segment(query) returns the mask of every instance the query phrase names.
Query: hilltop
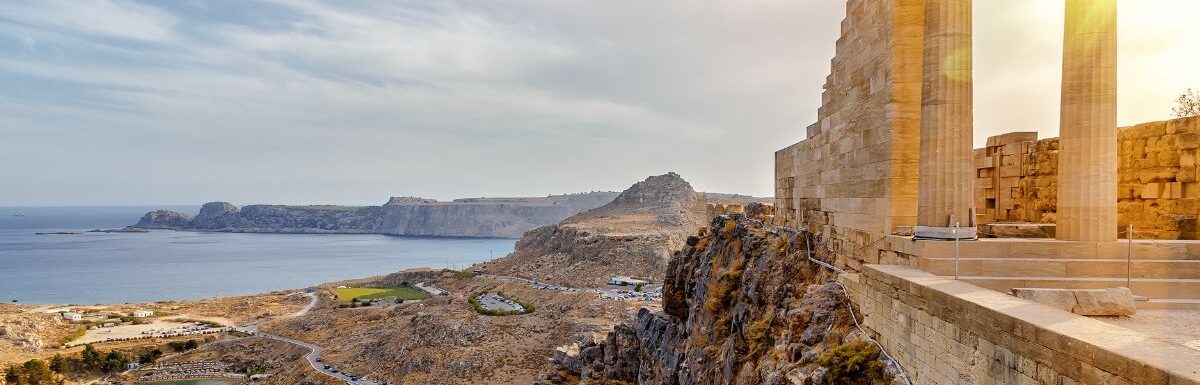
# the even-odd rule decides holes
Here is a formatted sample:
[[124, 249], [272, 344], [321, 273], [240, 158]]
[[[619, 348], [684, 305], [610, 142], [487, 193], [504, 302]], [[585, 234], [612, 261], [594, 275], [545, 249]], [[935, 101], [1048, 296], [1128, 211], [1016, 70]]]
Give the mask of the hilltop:
[[[696, 192], [690, 184], [677, 173], [649, 177], [624, 191], [608, 204], [570, 217], [557, 224], [541, 227], [528, 232], [517, 244], [514, 252], [507, 257], [479, 265], [477, 269], [493, 274], [517, 276], [559, 284], [581, 286], [596, 285], [615, 275], [633, 276], [659, 282], [663, 278], [667, 262], [673, 252], [681, 249], [687, 237], [707, 225], [706, 204], [709, 200], [706, 194]], [[723, 194], [712, 194], [713, 200], [723, 203], [756, 201], [762, 198]]]

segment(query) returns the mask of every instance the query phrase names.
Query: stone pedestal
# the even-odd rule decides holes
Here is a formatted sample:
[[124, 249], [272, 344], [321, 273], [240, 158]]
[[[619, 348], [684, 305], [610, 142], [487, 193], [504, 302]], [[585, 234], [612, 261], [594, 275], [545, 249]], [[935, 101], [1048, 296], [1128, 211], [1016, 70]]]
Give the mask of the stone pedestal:
[[1057, 238], [1063, 240], [1090, 241], [1115, 241], [1117, 237], [1117, 109], [1117, 28], [1116, 24], [1117, 0], [1066, 0], [1066, 15], [1061, 105], [1059, 168], [1057, 202]]
[[962, 227], [971, 228], [974, 224], [974, 199], [973, 133], [972, 0], [926, 0], [925, 5], [925, 21], [920, 154], [917, 230], [924, 228], [952, 227], [957, 221]]

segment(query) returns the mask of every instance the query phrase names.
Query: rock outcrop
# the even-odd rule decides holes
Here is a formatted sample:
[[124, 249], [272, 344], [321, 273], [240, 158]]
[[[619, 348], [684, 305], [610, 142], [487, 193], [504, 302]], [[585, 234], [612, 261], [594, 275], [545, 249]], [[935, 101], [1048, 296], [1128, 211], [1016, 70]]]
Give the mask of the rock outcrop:
[[[553, 360], [557, 366], [539, 377], [540, 384], [605, 384], [610, 383], [654, 385], [746, 384], [831, 384], [835, 383], [886, 384], [892, 381], [892, 369], [878, 360], [879, 353], [872, 345], [859, 342], [863, 336], [855, 327], [842, 292], [832, 275], [808, 261], [804, 235], [789, 230], [765, 228], [760, 220], [732, 215], [717, 217], [706, 231], [687, 240], [687, 246], [671, 259], [665, 281], [663, 312], [641, 309], [632, 324], [618, 326], [604, 338], [584, 336], [559, 349]], [[858, 360], [857, 370], [846, 370], [854, 365], [840, 365], [848, 357]]]
[[189, 228], [192, 225], [193, 217], [187, 214], [166, 210], [157, 210], [146, 214], [132, 227], [146, 229], [169, 229], [176, 230]]
[[407, 236], [434, 236], [518, 238], [525, 232], [540, 226], [554, 223], [575, 214], [595, 208], [611, 201], [617, 194], [608, 191], [532, 198], [475, 198], [444, 202], [422, 198], [392, 198], [384, 206], [348, 206], [314, 205], [307, 206], [251, 205], [240, 208], [228, 202], [213, 202], [205, 204], [194, 218], [186, 214], [161, 210], [147, 213], [133, 228], [258, 233], [359, 233]]
[[494, 274], [510, 275], [571, 286], [588, 286], [602, 283], [614, 275], [631, 276], [657, 281], [662, 281], [671, 252], [680, 249], [688, 235], [705, 224], [705, 197], [694, 190], [690, 184], [677, 174], [669, 173], [664, 175], [651, 177], [632, 186], [606, 205], [568, 218], [557, 224], [538, 228], [528, 232], [517, 244], [514, 253], [502, 259], [482, 264], [478, 268]]

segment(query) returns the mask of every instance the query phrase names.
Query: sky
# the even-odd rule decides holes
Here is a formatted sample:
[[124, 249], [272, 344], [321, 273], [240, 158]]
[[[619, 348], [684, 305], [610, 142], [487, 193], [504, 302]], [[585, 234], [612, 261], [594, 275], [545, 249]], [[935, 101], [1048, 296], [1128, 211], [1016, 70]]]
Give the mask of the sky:
[[[8, 0], [0, 2], [0, 206], [193, 204], [217, 200], [246, 204], [382, 204], [390, 196], [418, 196], [442, 199], [483, 196], [531, 196], [599, 190], [621, 190], [650, 175], [678, 171], [699, 190], [771, 196], [773, 189], [773, 152], [804, 138], [805, 127], [814, 121], [845, 6], [838, 0], [612, 1], [379, 1], [235, 0], [222, 1]], [[1044, 137], [1057, 136], [1063, 3], [1049, 0], [976, 0], [975, 5], [975, 73], [976, 143], [1003, 132], [1037, 130]], [[1169, 118], [1173, 99], [1187, 87], [1200, 88], [1200, 36], [1192, 25], [1200, 3], [1193, 0], [1126, 0], [1120, 11], [1119, 119], [1122, 125]]]

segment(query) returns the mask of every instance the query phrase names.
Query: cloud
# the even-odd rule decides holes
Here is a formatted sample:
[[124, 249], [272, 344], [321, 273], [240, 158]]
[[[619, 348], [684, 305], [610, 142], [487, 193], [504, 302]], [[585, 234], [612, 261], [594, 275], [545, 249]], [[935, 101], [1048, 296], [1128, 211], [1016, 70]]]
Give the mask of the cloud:
[[178, 22], [176, 17], [155, 7], [137, 3], [106, 0], [42, 0], [32, 1], [19, 0], [0, 3], [0, 20], [7, 22], [66, 32], [88, 34], [113, 38], [139, 40], [153, 42], [168, 42], [174, 35], [174, 25]]
[[[161, 2], [102, 0], [0, 1], [0, 163], [32, 166], [0, 168], [0, 204], [191, 203], [219, 199], [248, 203], [375, 203], [392, 194], [440, 197], [528, 195], [622, 188], [650, 174], [677, 170], [701, 189], [767, 195], [773, 192], [773, 151], [802, 139], [806, 125], [813, 123], [844, 10], [842, 1], [782, 0], [705, 2], [612, 0], [603, 2], [572, 0], [544, 2], [268, 0]], [[1061, 11], [1038, 0], [977, 2], [976, 66], [977, 136], [1033, 128], [1050, 137], [1056, 133]], [[1139, 33], [1122, 23], [1123, 48], [1147, 60], [1122, 57], [1122, 102], [1133, 94], [1146, 105], [1122, 104], [1122, 121], [1157, 117], [1155, 102], [1190, 80], [1191, 50], [1137, 43], [1164, 39], [1182, 30]], [[1157, 60], [1176, 61], [1180, 68], [1167, 71], [1150, 69]], [[1151, 13], [1126, 6], [1132, 20], [1141, 20]]]

